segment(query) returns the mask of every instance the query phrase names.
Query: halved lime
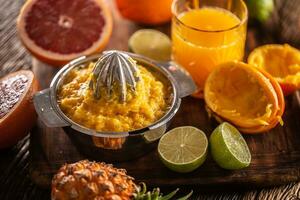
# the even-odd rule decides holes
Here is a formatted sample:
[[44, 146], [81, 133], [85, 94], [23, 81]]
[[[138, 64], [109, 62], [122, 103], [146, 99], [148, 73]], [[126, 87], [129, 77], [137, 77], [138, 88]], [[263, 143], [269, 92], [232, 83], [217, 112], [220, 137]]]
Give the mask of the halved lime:
[[178, 127], [169, 131], [164, 135], [162, 137], [159, 142], [158, 147], [158, 151], [160, 158], [165, 165], [170, 169], [174, 171], [183, 173], [190, 172], [194, 170], [200, 166], [205, 160], [207, 155], [208, 145], [208, 140], [204, 132], [194, 127], [190, 126], [184, 126], [182, 127]]
[[163, 33], [159, 31], [152, 29], [142, 29], [137, 31], [130, 37], [129, 42], [129, 50], [135, 53], [140, 54], [158, 61], [166, 61], [170, 60], [171, 50], [171, 41], [169, 37]]
[[226, 122], [221, 124], [214, 130], [209, 139], [211, 152], [214, 159], [221, 168], [228, 169], [240, 169], [249, 166], [251, 159], [251, 155], [248, 146], [246, 142], [238, 130], [233, 126]]

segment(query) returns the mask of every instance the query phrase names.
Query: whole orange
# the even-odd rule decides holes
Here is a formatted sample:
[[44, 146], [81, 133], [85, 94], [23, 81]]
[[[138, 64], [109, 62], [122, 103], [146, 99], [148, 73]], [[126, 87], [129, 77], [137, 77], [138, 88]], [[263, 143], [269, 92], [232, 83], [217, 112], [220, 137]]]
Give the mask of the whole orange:
[[169, 21], [170, 21], [172, 15], [171, 11], [171, 8], [172, 0], [116, 0], [116, 3], [118, 8], [120, 12], [123, 17], [138, 23], [150, 25], [155, 25], [165, 23]]

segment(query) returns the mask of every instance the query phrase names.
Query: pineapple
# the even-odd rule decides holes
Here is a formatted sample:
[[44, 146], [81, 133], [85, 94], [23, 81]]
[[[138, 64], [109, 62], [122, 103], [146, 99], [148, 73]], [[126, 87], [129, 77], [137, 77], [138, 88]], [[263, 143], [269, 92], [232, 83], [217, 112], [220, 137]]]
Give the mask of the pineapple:
[[112, 166], [104, 163], [89, 162], [88, 160], [84, 160], [73, 164], [67, 164], [62, 167], [54, 177], [52, 183], [52, 200], [67, 200], [71, 199], [86, 200], [90, 199], [94, 200], [127, 200], [131, 199], [136, 189], [136, 187], [133, 181], [133, 178], [127, 175], [125, 170], [113, 168]]
[[[75, 163], [62, 166], [52, 180], [52, 186], [51, 199], [54, 200], [145, 200], [164, 200], [171, 199], [176, 193], [178, 189], [165, 196], [160, 193], [159, 188], [155, 188], [152, 192], [148, 192], [144, 183], [137, 185], [134, 183], [134, 179], [126, 174], [126, 170], [114, 168], [112, 165], [101, 162], [91, 162], [87, 160], [83, 160]], [[191, 196], [192, 192], [184, 197], [177, 199], [186, 200]]]

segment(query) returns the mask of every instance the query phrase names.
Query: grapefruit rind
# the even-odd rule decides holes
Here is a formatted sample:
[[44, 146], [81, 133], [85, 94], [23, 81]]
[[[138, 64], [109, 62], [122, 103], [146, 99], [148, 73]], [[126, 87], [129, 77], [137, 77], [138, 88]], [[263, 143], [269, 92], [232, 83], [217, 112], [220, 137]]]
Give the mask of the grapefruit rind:
[[34, 75], [31, 71], [27, 70], [21, 70], [10, 74], [0, 79], [0, 82], [11, 77], [21, 74], [25, 75], [28, 79], [26, 86], [26, 88], [22, 94], [19, 98], [18, 102], [14, 105], [4, 117], [0, 119], [0, 149], [9, 147], [15, 144], [20, 140], [26, 136], [34, 125], [36, 121], [37, 117], [33, 103], [33, 96], [39, 89], [39, 84]]
[[46, 50], [37, 45], [34, 41], [31, 40], [26, 32], [25, 27], [26, 23], [25, 22], [26, 15], [31, 9], [35, 2], [39, 0], [28, 0], [23, 6], [17, 19], [17, 26], [18, 34], [23, 44], [26, 48], [33, 55], [40, 60], [51, 65], [55, 66], [59, 66], [63, 65], [72, 60], [81, 56], [90, 55], [94, 53], [101, 52], [106, 46], [108, 42], [112, 32], [113, 22], [111, 13], [109, 9], [102, 0], [94, 0], [101, 8], [106, 23], [104, 27], [102, 32], [101, 39], [96, 42], [90, 47], [82, 52], [79, 53], [67, 54], [66, 55]]

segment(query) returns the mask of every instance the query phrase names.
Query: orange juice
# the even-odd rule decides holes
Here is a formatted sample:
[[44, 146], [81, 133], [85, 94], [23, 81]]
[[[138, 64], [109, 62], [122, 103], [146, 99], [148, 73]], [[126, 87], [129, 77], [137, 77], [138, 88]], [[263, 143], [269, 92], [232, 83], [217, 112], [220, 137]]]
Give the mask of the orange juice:
[[243, 60], [246, 31], [246, 23], [242, 24], [240, 19], [235, 15], [229, 11], [221, 8], [213, 7], [202, 7], [204, 8], [194, 9], [186, 12], [182, 12], [176, 19], [173, 19], [172, 30], [172, 36], [173, 50], [172, 55], [174, 60], [188, 71], [190, 72], [200, 91], [195, 95], [201, 98], [206, 78], [216, 65], [227, 61], [238, 60]]

